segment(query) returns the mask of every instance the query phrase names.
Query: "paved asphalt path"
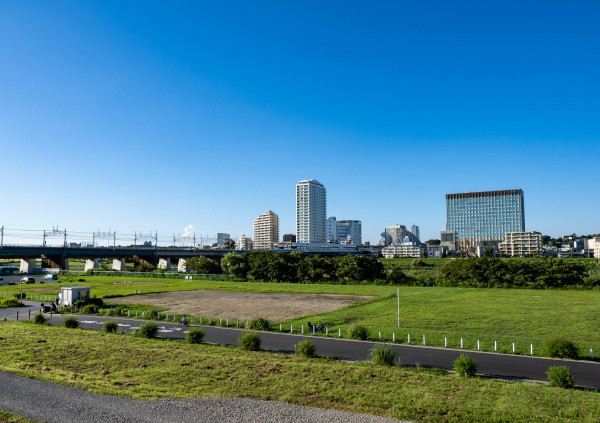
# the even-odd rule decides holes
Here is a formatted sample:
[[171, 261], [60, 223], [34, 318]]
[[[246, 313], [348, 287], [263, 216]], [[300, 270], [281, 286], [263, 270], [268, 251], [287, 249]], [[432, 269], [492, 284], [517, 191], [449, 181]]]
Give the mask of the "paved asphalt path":
[[[574, 375], [575, 385], [600, 389], [600, 363], [582, 360], [564, 360], [453, 349], [397, 344], [392, 344], [393, 348], [402, 365], [428, 367], [436, 367], [451, 370], [455, 359], [463, 352], [477, 360], [479, 374], [487, 377], [539, 381], [547, 381], [546, 372], [550, 366], [567, 366]], [[368, 360], [370, 351], [376, 343], [371, 342], [272, 332], [259, 332], [262, 340], [262, 349], [292, 354], [296, 343], [303, 339], [310, 339], [316, 346], [316, 352], [320, 356], [359, 361]], [[121, 329], [128, 332], [138, 327], [143, 321], [138, 319], [107, 317], [92, 315], [74, 315], [79, 319], [81, 328], [100, 330], [104, 322], [109, 320], [117, 321]], [[201, 326], [205, 333], [204, 342], [225, 345], [237, 345], [237, 339], [247, 330], [212, 326]], [[184, 339], [187, 327], [171, 323], [159, 321], [159, 337], [174, 339]], [[22, 316], [28, 315], [27, 310], [31, 310], [31, 316], [37, 309], [40, 303], [26, 302], [26, 307], [20, 308]], [[52, 325], [62, 325], [62, 316], [54, 315], [51, 320]], [[15, 314], [16, 308], [4, 310], [10, 320]]]
[[326, 423], [375, 423], [400, 422], [394, 419], [294, 405], [281, 402], [231, 398], [165, 399], [152, 401], [96, 394], [75, 388], [0, 372], [0, 386], [2, 390], [0, 397], [0, 409], [23, 416], [38, 422], [75, 423], [99, 422], [106, 423], [170, 422], [177, 423], [197, 422], [226, 423], [267, 422], [282, 423], [303, 422]]

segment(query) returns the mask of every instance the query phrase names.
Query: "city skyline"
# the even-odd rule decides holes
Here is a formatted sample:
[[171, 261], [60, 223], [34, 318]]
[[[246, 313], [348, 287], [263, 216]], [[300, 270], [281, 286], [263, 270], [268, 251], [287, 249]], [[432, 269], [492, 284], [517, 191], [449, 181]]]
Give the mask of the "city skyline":
[[397, 223], [419, 225], [422, 240], [438, 239], [446, 223], [444, 196], [449, 193], [523, 188], [528, 229], [554, 236], [600, 233], [599, 202], [594, 183], [593, 158], [600, 156], [600, 129], [595, 121], [600, 112], [600, 58], [595, 54], [598, 29], [595, 21], [600, 5], [535, 5], [513, 2], [491, 5], [469, 2], [451, 6], [442, 1], [424, 4], [348, 3], [344, 9], [324, 4], [303, 5], [235, 2], [231, 5], [182, 3], [165, 7], [159, 3], [33, 2], [6, 1], [0, 7], [1, 56], [0, 143], [4, 159], [0, 172], [8, 199], [0, 214], [0, 226], [44, 230], [57, 226], [72, 231], [155, 232], [170, 236], [192, 225], [198, 234], [230, 233], [233, 237], [252, 234], [252, 220], [269, 208], [279, 215], [281, 233], [295, 233], [295, 197], [289, 188], [303, 178], [316, 178], [328, 188], [328, 215], [361, 220], [363, 241], [377, 243], [384, 228]]

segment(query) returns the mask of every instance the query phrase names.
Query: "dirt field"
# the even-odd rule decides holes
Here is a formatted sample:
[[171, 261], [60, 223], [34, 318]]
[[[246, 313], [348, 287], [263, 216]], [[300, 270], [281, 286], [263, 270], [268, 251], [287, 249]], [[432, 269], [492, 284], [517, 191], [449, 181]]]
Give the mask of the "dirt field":
[[369, 296], [335, 295], [323, 294], [279, 294], [245, 293], [202, 290], [204, 291], [194, 291], [172, 292], [106, 299], [110, 303], [139, 304], [148, 304], [167, 308], [171, 311], [180, 314], [188, 314], [196, 316], [209, 316], [230, 319], [249, 320], [256, 317], [263, 317], [271, 321], [282, 321], [301, 316], [314, 314], [336, 310], [358, 302], [370, 300], [376, 298]]

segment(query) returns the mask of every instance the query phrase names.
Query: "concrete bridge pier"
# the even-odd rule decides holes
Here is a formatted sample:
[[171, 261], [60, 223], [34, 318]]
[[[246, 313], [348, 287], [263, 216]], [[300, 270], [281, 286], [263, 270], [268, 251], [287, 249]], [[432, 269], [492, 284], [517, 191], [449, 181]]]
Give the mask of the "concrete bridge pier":
[[165, 269], [169, 271], [173, 270], [172, 269], [171, 260], [170, 258], [160, 258], [158, 264], [158, 268], [161, 269]]
[[112, 269], [118, 271], [124, 271], [126, 270], [125, 259], [123, 258], [119, 258], [121, 259], [113, 259]]
[[32, 259], [21, 259], [20, 264], [20, 273], [31, 273], [35, 267], [36, 265], [36, 259], [34, 258]]
[[59, 255], [51, 256], [53, 255], [44, 255], [43, 253], [42, 257], [41, 268], [52, 268], [65, 270], [69, 270], [68, 260], [65, 256]]
[[181, 258], [180, 257], [178, 264], [178, 271], [181, 272], [187, 272], [186, 267], [187, 259]]
[[85, 271], [98, 269], [99, 267], [99, 259], [97, 258], [93, 258], [95, 259], [86, 259], [84, 270]]

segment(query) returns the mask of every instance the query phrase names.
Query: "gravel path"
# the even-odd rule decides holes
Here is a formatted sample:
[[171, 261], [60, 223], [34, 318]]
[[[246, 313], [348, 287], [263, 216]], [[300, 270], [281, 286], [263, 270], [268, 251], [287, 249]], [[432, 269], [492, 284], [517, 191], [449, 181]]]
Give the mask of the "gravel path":
[[150, 401], [96, 394], [75, 388], [0, 372], [0, 410], [11, 412], [39, 422], [76, 423], [101, 422], [105, 423], [170, 422], [176, 423], [193, 422], [229, 423], [234, 422], [275, 422], [279, 423], [296, 422], [321, 422], [325, 423], [348, 422], [367, 423], [400, 422], [399, 420], [295, 405], [272, 401], [226, 398], [173, 399]]

